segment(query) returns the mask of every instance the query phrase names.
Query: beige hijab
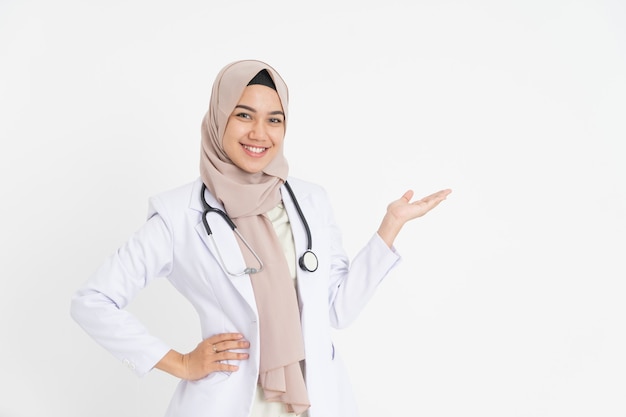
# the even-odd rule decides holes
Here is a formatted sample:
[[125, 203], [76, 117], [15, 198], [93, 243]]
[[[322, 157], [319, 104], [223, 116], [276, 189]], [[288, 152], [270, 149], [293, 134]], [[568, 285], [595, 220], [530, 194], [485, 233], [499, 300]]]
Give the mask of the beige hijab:
[[[234, 165], [224, 151], [222, 140], [228, 119], [248, 83], [260, 71], [266, 68], [274, 82], [287, 120], [288, 89], [281, 77], [272, 67], [260, 61], [245, 60], [231, 63], [221, 70], [214, 83], [209, 108], [202, 122], [202, 140], [200, 166], [201, 178], [209, 190], [224, 206], [225, 210], [235, 223], [238, 229], [262, 260], [265, 266], [262, 272], [250, 276], [255, 296], [260, 322], [260, 370], [259, 381], [264, 390], [265, 400], [285, 402], [288, 411], [300, 414], [310, 406], [300, 363], [304, 358], [304, 350], [297, 297], [287, 263], [272, 224], [265, 214], [281, 202], [280, 188], [288, 175], [288, 164], [281, 150], [262, 172], [254, 174], [248, 173]], [[247, 249], [239, 242], [247, 265], [254, 265], [256, 261]]]

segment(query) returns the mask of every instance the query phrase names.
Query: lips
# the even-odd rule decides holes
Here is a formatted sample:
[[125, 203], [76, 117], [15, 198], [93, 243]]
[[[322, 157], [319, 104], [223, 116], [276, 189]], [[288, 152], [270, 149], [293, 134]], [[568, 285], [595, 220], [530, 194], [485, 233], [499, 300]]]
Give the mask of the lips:
[[255, 147], [247, 145], [242, 145], [243, 148], [248, 151], [254, 154], [260, 154], [266, 151], [269, 148], [261, 147]]

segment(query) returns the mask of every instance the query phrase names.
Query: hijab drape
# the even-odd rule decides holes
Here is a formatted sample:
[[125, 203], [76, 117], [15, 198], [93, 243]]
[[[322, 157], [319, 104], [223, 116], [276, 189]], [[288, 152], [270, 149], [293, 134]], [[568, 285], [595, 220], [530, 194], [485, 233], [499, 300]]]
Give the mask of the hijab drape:
[[[259, 382], [263, 388], [266, 400], [285, 402], [288, 411], [300, 414], [310, 406], [300, 363], [304, 358], [304, 349], [296, 291], [281, 246], [272, 224], [265, 214], [281, 202], [280, 188], [288, 176], [288, 164], [281, 150], [262, 172], [251, 174], [234, 165], [224, 151], [222, 140], [228, 119], [248, 83], [260, 70], [267, 70], [275, 84], [285, 115], [285, 127], [287, 121], [288, 89], [281, 77], [273, 68], [262, 62], [254, 60], [232, 62], [220, 71], [213, 85], [209, 108], [203, 119], [201, 130], [202, 136], [200, 166], [201, 178], [211, 193], [221, 202], [241, 233], [264, 263], [264, 270], [250, 276], [259, 316], [260, 334], [260, 359]], [[246, 265], [254, 265], [257, 261], [238, 239]]]

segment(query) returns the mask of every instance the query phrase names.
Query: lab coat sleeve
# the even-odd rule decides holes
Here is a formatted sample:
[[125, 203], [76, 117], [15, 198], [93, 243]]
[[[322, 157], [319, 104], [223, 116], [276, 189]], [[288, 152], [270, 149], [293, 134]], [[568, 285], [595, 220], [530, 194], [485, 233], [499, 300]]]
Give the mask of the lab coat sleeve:
[[162, 218], [156, 213], [123, 245], [105, 261], [82, 287], [73, 295], [70, 312], [73, 319], [98, 343], [140, 376], [146, 374], [170, 350], [169, 346], [158, 338], [151, 335], [136, 317], [124, 309], [140, 290], [155, 278], [167, 275], [171, 269], [173, 253], [171, 232]]
[[323, 188], [316, 186], [311, 186], [312, 190], [308, 199], [303, 199], [310, 212], [316, 214], [310, 218], [313, 225], [314, 240], [320, 254], [320, 271], [314, 274], [324, 273], [328, 276], [328, 309], [330, 325], [335, 328], [343, 328], [351, 324], [363, 309], [385, 277], [401, 262], [401, 257], [394, 247], [390, 248], [377, 233], [373, 234], [365, 246], [350, 260], [344, 249], [341, 231], [337, 224], [329, 197]]
[[395, 248], [389, 248], [379, 235], [375, 232], [368, 242], [357, 254], [354, 258], [350, 261], [343, 248], [341, 233], [339, 228], [335, 222], [329, 202], [327, 220], [330, 231], [330, 249], [331, 257], [329, 291], [330, 319], [331, 325], [336, 328], [343, 328], [351, 324], [369, 301], [380, 283], [401, 261], [401, 257]]

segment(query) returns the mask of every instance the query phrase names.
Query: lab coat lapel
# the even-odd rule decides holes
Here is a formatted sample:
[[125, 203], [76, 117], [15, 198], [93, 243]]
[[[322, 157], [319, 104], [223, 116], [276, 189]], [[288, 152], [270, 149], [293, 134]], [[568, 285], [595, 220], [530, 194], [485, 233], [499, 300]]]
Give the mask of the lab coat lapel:
[[[232, 272], [238, 273], [245, 269], [245, 262], [235, 235], [225, 220], [218, 213], [209, 213], [206, 217], [213, 235], [213, 239], [209, 236], [201, 219], [195, 228], [197, 233], [220, 267], [223, 270], [223, 266], [220, 260], [220, 254], [224, 265]], [[256, 306], [255, 299], [249, 275], [244, 275], [235, 277], [228, 275], [226, 271], [223, 271], [224, 276], [242, 296], [250, 306], [256, 313]], [[200, 199], [200, 194], [202, 185], [202, 181], [197, 181], [193, 188], [190, 208], [203, 212], [204, 208]], [[223, 206], [215, 198], [209, 191], [205, 191], [206, 201], [213, 207], [223, 210]], [[216, 246], [219, 245], [219, 253]]]

